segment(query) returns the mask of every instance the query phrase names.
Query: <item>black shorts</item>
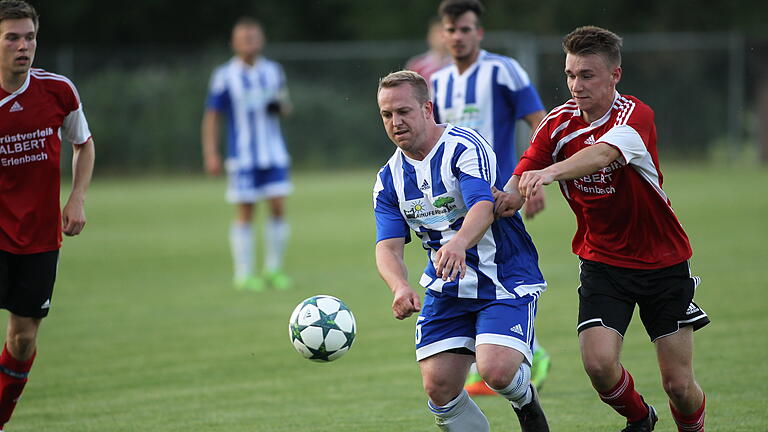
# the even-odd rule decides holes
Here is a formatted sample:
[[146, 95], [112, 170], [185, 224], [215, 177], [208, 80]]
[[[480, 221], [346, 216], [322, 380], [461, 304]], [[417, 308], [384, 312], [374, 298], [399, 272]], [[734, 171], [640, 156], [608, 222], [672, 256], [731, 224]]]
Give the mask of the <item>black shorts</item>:
[[711, 322], [706, 313], [693, 302], [694, 293], [701, 280], [697, 277], [691, 276], [688, 261], [665, 268], [649, 270], [632, 269], [613, 266], [598, 262], [581, 259], [580, 272], [578, 332], [598, 325], [615, 330], [623, 337], [631, 320], [635, 305], [639, 305], [639, 314], [647, 333], [652, 341], [674, 333], [684, 326], [692, 326], [695, 331]]
[[57, 270], [59, 250], [23, 255], [0, 251], [0, 307], [18, 316], [34, 318], [42, 318], [48, 315]]

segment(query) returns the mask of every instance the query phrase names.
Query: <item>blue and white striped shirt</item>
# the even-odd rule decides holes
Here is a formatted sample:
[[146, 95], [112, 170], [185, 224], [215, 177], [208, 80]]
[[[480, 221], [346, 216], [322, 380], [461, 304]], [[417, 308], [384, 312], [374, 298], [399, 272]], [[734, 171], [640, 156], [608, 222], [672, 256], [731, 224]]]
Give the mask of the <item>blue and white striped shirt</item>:
[[410, 159], [398, 148], [384, 167], [379, 171], [373, 193], [373, 200], [377, 229], [377, 242], [389, 238], [404, 238], [409, 242], [411, 229], [420, 238], [428, 256], [428, 262], [420, 281], [422, 286], [445, 295], [464, 298], [496, 299], [520, 297], [529, 294], [537, 295], [547, 286], [538, 267], [538, 255], [519, 215], [495, 221], [477, 244], [466, 251], [467, 272], [464, 278], [454, 281], [444, 281], [436, 276], [434, 262], [436, 251], [451, 239], [461, 227], [468, 210], [479, 201], [492, 201], [491, 184], [501, 188], [496, 165], [496, 158], [489, 144], [475, 130], [445, 125], [445, 131], [429, 154], [421, 161]]
[[228, 141], [226, 166], [229, 171], [275, 168], [285, 168], [291, 163], [280, 127], [279, 115], [267, 113], [267, 106], [269, 102], [277, 99], [286, 88], [286, 81], [282, 66], [261, 56], [254, 65], [248, 65], [238, 58], [234, 58], [214, 70], [210, 83], [206, 107], [225, 114], [227, 118]]
[[449, 123], [474, 129], [491, 142], [498, 158], [498, 162], [501, 178], [505, 181], [511, 177], [518, 158], [515, 146], [515, 131], [516, 121], [531, 113], [545, 109], [525, 70], [514, 59], [481, 50], [476, 62], [461, 74], [454, 63], [432, 74], [431, 81], [435, 118], [437, 123]]

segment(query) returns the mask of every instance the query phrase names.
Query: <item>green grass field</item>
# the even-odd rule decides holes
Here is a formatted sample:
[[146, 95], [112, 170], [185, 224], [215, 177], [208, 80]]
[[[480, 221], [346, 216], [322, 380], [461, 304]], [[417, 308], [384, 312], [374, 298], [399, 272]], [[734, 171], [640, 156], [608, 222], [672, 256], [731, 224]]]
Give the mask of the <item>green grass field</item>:
[[[223, 202], [223, 181], [198, 178], [95, 179], [88, 200], [88, 225], [81, 237], [65, 240], [52, 312], [42, 326], [38, 360], [8, 431], [220, 431], [403, 432], [436, 430], [426, 408], [413, 348], [414, 320], [396, 321], [390, 313], [391, 295], [376, 273], [373, 258], [374, 229], [370, 202], [375, 169], [365, 171], [296, 175], [296, 191], [289, 201], [292, 236], [287, 265], [296, 287], [288, 292], [241, 293], [232, 289], [227, 234], [232, 209]], [[768, 324], [766, 282], [768, 275], [767, 171], [670, 166], [665, 167], [665, 187], [694, 246], [693, 271], [704, 279], [696, 298], [714, 322], [696, 335], [696, 375], [708, 396], [707, 431], [768, 431], [765, 401], [768, 396]], [[577, 304], [577, 259], [569, 252], [574, 220], [557, 189], [548, 188], [549, 210], [527, 225], [541, 254], [541, 267], [551, 287], [541, 299], [537, 327], [541, 341], [553, 356], [554, 366], [541, 396], [553, 432], [618, 431], [623, 420], [598, 400], [581, 368], [575, 329]], [[288, 341], [287, 320], [296, 303], [318, 293], [338, 295], [357, 315], [358, 335], [351, 352], [331, 365], [309, 362], [294, 352]], [[646, 399], [660, 410], [659, 431], [675, 431], [660, 383], [652, 344], [635, 318], [627, 336], [622, 358]], [[494, 431], [520, 430], [509, 404], [500, 397], [486, 397], [477, 402], [489, 417]], [[417, 280], [425, 257], [414, 243], [407, 248], [412, 280]]]

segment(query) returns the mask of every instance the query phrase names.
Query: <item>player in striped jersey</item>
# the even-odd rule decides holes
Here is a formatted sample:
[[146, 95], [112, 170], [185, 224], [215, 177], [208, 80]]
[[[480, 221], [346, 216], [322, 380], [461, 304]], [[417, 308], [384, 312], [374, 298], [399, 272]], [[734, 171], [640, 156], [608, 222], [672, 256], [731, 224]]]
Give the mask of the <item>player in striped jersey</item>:
[[[444, 38], [453, 59], [453, 64], [433, 74], [431, 82], [436, 121], [449, 123], [474, 129], [493, 144], [503, 183], [511, 176], [518, 158], [515, 142], [515, 128], [517, 120], [522, 119], [533, 129], [538, 125], [545, 113], [542, 103], [526, 72], [514, 59], [480, 50], [484, 31], [479, 20], [485, 10], [479, 0], [445, 0], [439, 5], [438, 14], [443, 25]], [[534, 356], [532, 379], [537, 388], [541, 388], [550, 368], [550, 357], [546, 350], [539, 345], [537, 337], [534, 341]], [[474, 395], [492, 394], [479, 378], [474, 367], [465, 387]], [[524, 212], [527, 217], [532, 217], [544, 208], [544, 195], [540, 194], [525, 203]]]
[[[74, 236], [80, 234], [86, 223], [84, 203], [94, 164], [94, 145], [78, 94], [72, 82], [63, 76], [32, 67], [37, 44], [38, 16], [34, 8], [25, 2], [16, 0], [0, 1], [0, 307], [9, 311], [5, 342], [0, 357], [0, 431], [9, 420], [25, 386], [36, 355], [38, 330], [43, 319], [49, 313], [63, 234]], [[60, 209], [60, 161], [62, 140], [72, 144], [72, 190], [64, 207]]]
[[[222, 120], [226, 120], [228, 136], [225, 165], [230, 179], [226, 198], [237, 206], [236, 218], [230, 229], [230, 242], [234, 264], [234, 282], [237, 289], [262, 290], [265, 284], [281, 289], [289, 288], [290, 280], [282, 271], [282, 261], [290, 229], [284, 217], [284, 198], [292, 189], [289, 177], [290, 160], [280, 127], [279, 116], [289, 113], [290, 107], [284, 72], [279, 64], [260, 55], [264, 45], [264, 36], [261, 24], [247, 16], [236, 23], [232, 32], [232, 47], [236, 56], [213, 72], [202, 127], [203, 154], [206, 172], [215, 176], [221, 172], [222, 164], [218, 148], [219, 131]], [[254, 253], [252, 225], [255, 203], [265, 199], [269, 205], [270, 217], [264, 226], [265, 258], [263, 277], [256, 277], [253, 270]]]
[[695, 432], [704, 430], [705, 395], [695, 379], [692, 366], [693, 332], [709, 323], [708, 315], [692, 301], [700, 279], [691, 276], [688, 260], [692, 254], [689, 241], [662, 187], [662, 175], [659, 169], [653, 111], [637, 98], [617, 93], [616, 86], [622, 75], [620, 50], [621, 38], [607, 30], [589, 26], [578, 28], [564, 38], [563, 47], [566, 54], [565, 72], [572, 99], [554, 110], [542, 121], [505, 190], [513, 194], [514, 211], [519, 201], [518, 192], [526, 197], [536, 195], [543, 185], [559, 180], [563, 194], [577, 217], [577, 231], [573, 240], [573, 251], [580, 257], [579, 318], [578, 331], [584, 367], [601, 399], [628, 420], [624, 432], [653, 430], [657, 417], [655, 409], [646, 403], [635, 389], [632, 377], [619, 361], [623, 337], [637, 303], [645, 329], [655, 346], [664, 389], [669, 397], [669, 406], [679, 431]]
[[[538, 267], [538, 255], [519, 214], [493, 221], [492, 185], [501, 186], [494, 153], [486, 141], [474, 130], [435, 123], [427, 83], [419, 74], [400, 70], [379, 81], [378, 102], [385, 130], [398, 149], [377, 175], [373, 196], [377, 230], [376, 259], [379, 272], [394, 295], [392, 308], [396, 318], [403, 319], [421, 310], [416, 327], [416, 352], [430, 409], [442, 431], [488, 432], [488, 421], [463, 388], [470, 365], [475, 357], [481, 374], [492, 388], [511, 402], [525, 432], [549, 430], [529, 376], [537, 298], [546, 286]], [[428, 255], [427, 265], [419, 283], [426, 288], [423, 310], [417, 293], [409, 286], [403, 257], [404, 245], [410, 238], [410, 229], [415, 231]]]

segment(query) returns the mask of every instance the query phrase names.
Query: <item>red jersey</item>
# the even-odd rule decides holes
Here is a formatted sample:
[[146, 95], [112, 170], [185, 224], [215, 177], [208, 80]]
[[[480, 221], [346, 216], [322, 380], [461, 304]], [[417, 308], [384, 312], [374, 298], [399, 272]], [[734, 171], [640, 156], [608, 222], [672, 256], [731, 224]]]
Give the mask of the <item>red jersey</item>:
[[452, 60], [450, 56], [441, 57], [430, 51], [424, 53], [411, 58], [406, 64], [405, 69], [416, 72], [422, 76], [429, 83], [432, 74], [450, 64]]
[[60, 185], [60, 154], [62, 137], [74, 144], [83, 144], [90, 139], [90, 133], [76, 89], [67, 78], [39, 69], [31, 69], [24, 84], [11, 95], [0, 89], [0, 250], [17, 254], [29, 254], [55, 250], [61, 247], [62, 224], [59, 199]]
[[529, 170], [542, 169], [596, 143], [606, 143], [618, 149], [622, 156], [608, 166], [592, 174], [577, 179], [560, 182], [561, 190], [576, 216], [577, 231], [573, 240], [573, 252], [582, 258], [621, 267], [640, 269], [657, 269], [680, 263], [690, 258], [692, 253], [688, 238], [672, 209], [669, 199], [663, 190], [656, 145], [656, 131], [653, 111], [636, 97], [615, 94], [613, 106], [603, 117], [590, 124], [584, 120], [575, 101], [571, 100], [551, 111], [535, 131], [530, 145], [514, 172], [518, 176]]

